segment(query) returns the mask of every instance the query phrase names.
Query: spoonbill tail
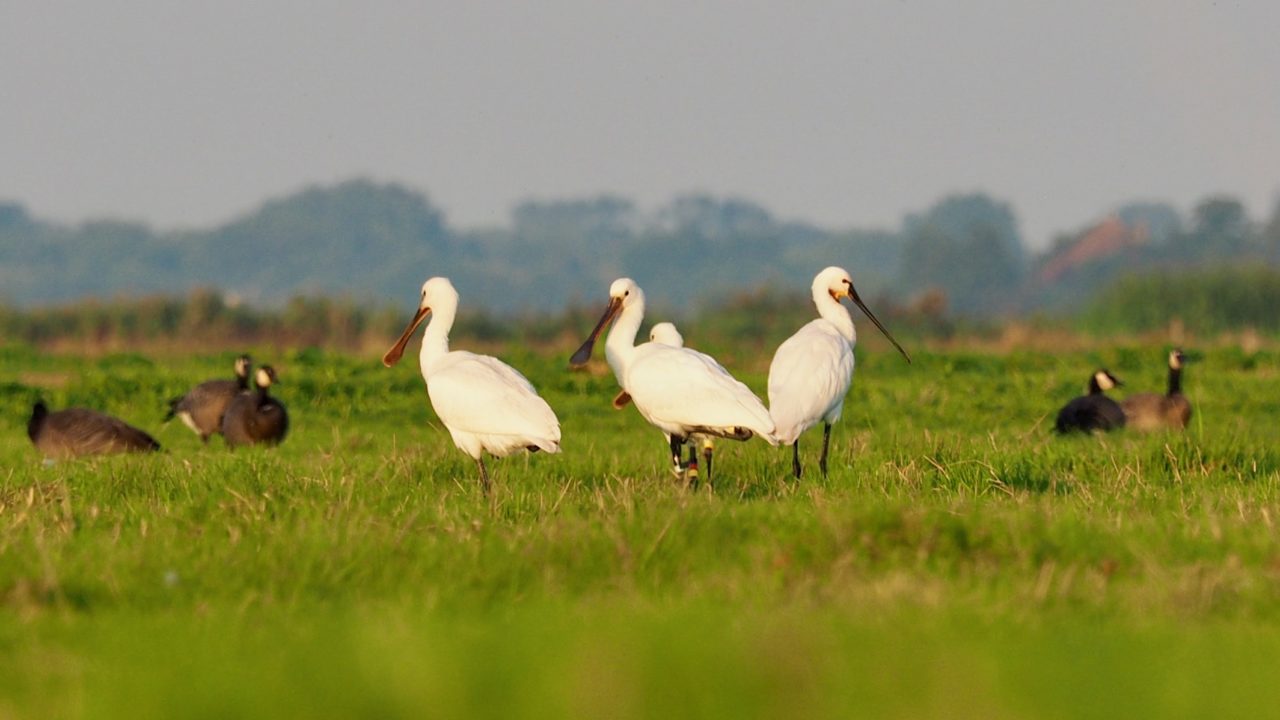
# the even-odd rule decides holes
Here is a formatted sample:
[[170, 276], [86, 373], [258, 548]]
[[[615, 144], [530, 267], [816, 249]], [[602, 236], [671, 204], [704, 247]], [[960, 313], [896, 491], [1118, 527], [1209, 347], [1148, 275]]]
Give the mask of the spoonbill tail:
[[857, 338], [852, 316], [839, 301], [847, 296], [855, 303], [910, 363], [910, 357], [862, 301], [854, 288], [849, 272], [833, 266], [819, 272], [812, 283], [812, 295], [819, 317], [809, 322], [779, 346], [771, 362], [768, 380], [770, 411], [777, 428], [777, 438], [783, 445], [793, 445], [793, 473], [798, 479], [802, 473], [798, 440], [801, 434], [821, 420], [824, 426], [823, 443], [819, 464], [822, 474], [826, 476], [831, 425], [840, 418], [844, 399], [851, 384], [855, 364], [854, 349]]
[[[672, 460], [679, 466], [682, 447], [693, 435], [746, 440], [756, 434], [775, 446], [774, 424], [763, 404], [744, 384], [735, 379], [713, 358], [691, 349], [652, 342], [635, 345], [635, 338], [644, 315], [644, 293], [632, 279], [622, 278], [611, 283], [609, 304], [591, 334], [570, 360], [571, 367], [581, 367], [589, 360], [597, 337], [607, 324], [616, 318], [616, 324], [610, 332], [605, 347], [606, 358], [622, 389], [634, 403], [644, 419], [669, 436]], [[710, 483], [712, 452], [709, 443], [704, 449], [705, 475]]]
[[559, 452], [561, 433], [557, 416], [522, 374], [494, 357], [463, 351], [449, 351], [448, 334], [455, 320], [459, 295], [448, 279], [434, 276], [423, 284], [418, 310], [396, 343], [383, 357], [383, 364], [390, 367], [399, 361], [413, 333], [429, 313], [434, 316], [426, 328], [420, 353], [420, 367], [434, 411], [451, 434], [456, 446], [476, 461], [483, 490], [488, 493], [490, 481], [482, 456], [486, 452], [496, 457], [504, 457], [518, 450]]

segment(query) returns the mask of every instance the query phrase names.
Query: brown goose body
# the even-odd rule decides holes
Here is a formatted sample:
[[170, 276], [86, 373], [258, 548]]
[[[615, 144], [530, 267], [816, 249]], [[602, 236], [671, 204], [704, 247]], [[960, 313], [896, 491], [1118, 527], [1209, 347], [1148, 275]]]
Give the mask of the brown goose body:
[[234, 398], [248, 389], [248, 379], [251, 361], [248, 356], [240, 356], [235, 363], [236, 378], [207, 381], [198, 385], [182, 397], [170, 401], [170, 409], [165, 418], [166, 422], [176, 416], [206, 443], [211, 435], [221, 431], [223, 417]]
[[287, 434], [289, 426], [288, 414], [283, 404], [269, 394], [268, 389], [276, 379], [275, 371], [269, 366], [262, 366], [256, 373], [254, 389], [238, 394], [230, 403], [222, 420], [221, 431], [228, 445], [232, 447], [257, 444], [275, 445], [280, 443]]
[[1125, 398], [1121, 405], [1127, 420], [1127, 426], [1138, 431], [1156, 431], [1164, 429], [1185, 429], [1192, 415], [1191, 404], [1184, 395], [1161, 395], [1153, 393], [1140, 393]]
[[1181, 392], [1181, 376], [1183, 365], [1186, 359], [1181, 350], [1175, 349], [1170, 353], [1168, 388], [1166, 394], [1146, 393], [1134, 394], [1124, 399], [1121, 404], [1128, 426], [1136, 430], [1148, 432], [1168, 429], [1179, 430], [1185, 429], [1192, 415], [1192, 408], [1190, 402]]
[[59, 459], [83, 456], [132, 452], [151, 452], [160, 450], [160, 444], [147, 433], [112, 416], [85, 408], [70, 408], [51, 413], [43, 401], [37, 401], [28, 425], [28, 436], [39, 451], [47, 457]]

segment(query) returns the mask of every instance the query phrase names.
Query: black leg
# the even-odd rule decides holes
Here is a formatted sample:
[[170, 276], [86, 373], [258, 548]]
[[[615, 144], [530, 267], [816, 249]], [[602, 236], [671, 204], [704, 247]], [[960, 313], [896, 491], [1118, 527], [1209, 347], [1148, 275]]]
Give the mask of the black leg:
[[684, 468], [682, 464], [681, 457], [684, 439], [674, 434], [670, 436], [670, 452], [675, 474], [679, 477], [683, 476]]
[[802, 471], [799, 454], [799, 439], [798, 436], [793, 444], [793, 473], [795, 478], [799, 479], [802, 475]]
[[685, 465], [686, 483], [692, 487], [696, 487], [698, 483], [700, 475], [699, 466], [697, 458], [697, 440], [690, 442], [687, 462]]
[[487, 496], [490, 491], [490, 480], [482, 457], [476, 459], [479, 471], [482, 488], [485, 495]]
[[823, 446], [819, 464], [823, 477], [827, 477], [827, 463], [831, 425], [825, 422], [824, 423]]
[[704, 441], [705, 444], [703, 449], [704, 469], [703, 467], [704, 478], [709, 487], [712, 483], [712, 469], [713, 447], [712, 441], [708, 439]]

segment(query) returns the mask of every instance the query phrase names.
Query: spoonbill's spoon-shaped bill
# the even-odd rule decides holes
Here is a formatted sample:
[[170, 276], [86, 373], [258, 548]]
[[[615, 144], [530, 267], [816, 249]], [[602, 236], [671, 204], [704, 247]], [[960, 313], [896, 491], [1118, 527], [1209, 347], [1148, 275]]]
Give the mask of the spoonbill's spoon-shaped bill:
[[423, 306], [418, 309], [398, 340], [384, 355], [382, 359], [384, 366], [390, 367], [397, 363], [402, 357], [407, 344], [418, 327], [432, 310], [428, 307]]
[[[907, 352], [898, 342], [887, 329], [869, 309], [862, 300], [853, 286], [851, 280], [846, 279], [846, 283], [847, 288], [845, 293], [862, 311], [903, 356], [911, 364], [910, 356]], [[835, 293], [831, 294], [838, 302], [841, 298]]]
[[570, 362], [571, 367], [575, 369], [583, 367], [589, 362], [596, 340], [605, 327], [612, 321], [622, 308], [622, 298], [611, 297], [604, 313], [585, 341], [571, 357]]

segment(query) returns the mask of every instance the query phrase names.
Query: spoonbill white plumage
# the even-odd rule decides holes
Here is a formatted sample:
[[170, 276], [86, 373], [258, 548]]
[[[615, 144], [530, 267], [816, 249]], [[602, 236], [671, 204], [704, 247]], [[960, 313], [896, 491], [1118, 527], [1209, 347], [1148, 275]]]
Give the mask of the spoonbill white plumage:
[[[660, 322], [651, 327], [649, 335], [650, 342], [663, 344], [674, 347], [683, 347], [684, 339], [672, 322]], [[679, 456], [673, 457], [673, 471], [678, 478], [684, 477], [688, 480], [692, 481], [696, 480], [697, 467], [696, 463], [698, 443], [691, 443], [689, 450], [689, 456], [687, 464], [682, 467]], [[631, 402], [631, 396], [623, 389], [614, 398], [613, 403], [614, 409], [621, 409]], [[701, 438], [701, 442], [704, 449], [711, 447], [712, 440], [708, 438]], [[664, 443], [669, 445], [671, 439], [670, 435], [664, 432]]]
[[[605, 347], [606, 358], [621, 387], [630, 397], [645, 420], [669, 436], [673, 461], [678, 465], [683, 445], [693, 435], [746, 440], [756, 434], [775, 446], [774, 424], [763, 404], [745, 385], [734, 378], [713, 358], [691, 349], [653, 342], [635, 345], [635, 337], [644, 316], [644, 293], [632, 279], [622, 277], [611, 284], [609, 305], [588, 338], [571, 358], [571, 367], [581, 367], [589, 361], [596, 339], [605, 326], [616, 318]], [[711, 448], [704, 448], [705, 471], [709, 482], [711, 474]]]
[[428, 314], [435, 315], [425, 330], [420, 355], [420, 367], [434, 411], [451, 434], [456, 446], [475, 460], [484, 492], [489, 490], [489, 477], [483, 461], [483, 452], [501, 458], [519, 450], [559, 452], [561, 433], [557, 417], [528, 380], [512, 367], [493, 357], [464, 351], [449, 351], [448, 334], [455, 320], [459, 295], [447, 278], [433, 276], [423, 284], [418, 310], [396, 343], [383, 357], [383, 364], [390, 367], [399, 361], [412, 335]]
[[768, 379], [768, 394], [771, 414], [777, 428], [777, 438], [783, 445], [793, 445], [793, 473], [799, 479], [801, 472], [798, 437], [820, 420], [824, 423], [823, 445], [819, 463], [822, 474], [826, 476], [831, 425], [841, 416], [844, 398], [851, 384], [855, 363], [856, 330], [850, 313], [839, 301], [847, 296], [856, 304], [910, 363], [910, 357], [860, 299], [848, 272], [833, 265], [819, 272], [812, 283], [812, 297], [820, 317], [809, 322], [779, 346], [771, 362]]
[[[650, 329], [649, 341], [677, 347], [683, 347], [683, 337], [672, 322], [662, 322], [656, 324]], [[631, 402], [631, 396], [623, 389], [614, 397], [613, 406], [617, 409], [621, 409]]]

